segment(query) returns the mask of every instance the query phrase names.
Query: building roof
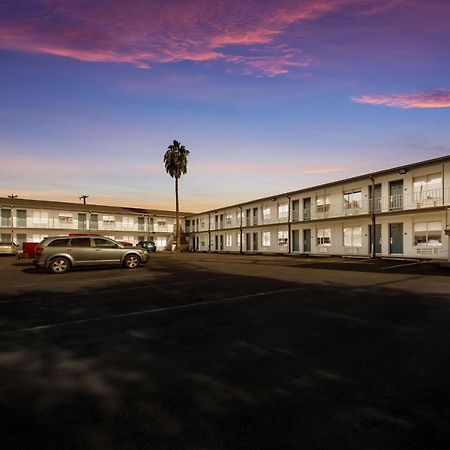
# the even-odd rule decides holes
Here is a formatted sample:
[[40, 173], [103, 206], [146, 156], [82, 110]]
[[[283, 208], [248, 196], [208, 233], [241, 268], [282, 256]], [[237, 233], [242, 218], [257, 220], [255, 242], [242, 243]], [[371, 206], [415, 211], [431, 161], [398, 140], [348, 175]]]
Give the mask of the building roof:
[[403, 165], [391, 168], [343, 179], [323, 184], [286, 192], [276, 194], [243, 202], [217, 208], [201, 212], [202, 213], [192, 213], [191, 216], [196, 216], [202, 214], [213, 213], [220, 210], [247, 205], [284, 196], [289, 196], [305, 192], [316, 190], [323, 189], [341, 184], [345, 184], [356, 181], [373, 177], [373, 178], [388, 174], [393, 172], [397, 172], [402, 169], [407, 171], [416, 167], [425, 165], [442, 163], [450, 161], [450, 155], [436, 158], [413, 163]]
[[[130, 215], [149, 215], [171, 217], [175, 217], [175, 211], [129, 207], [122, 207], [102, 205], [88, 204], [84, 205], [79, 203], [37, 200], [17, 198], [11, 199], [7, 197], [0, 197], [0, 205], [9, 207], [12, 203], [15, 208], [22, 207], [41, 209], [48, 209], [66, 211], [91, 212], [94, 213], [110, 213]], [[191, 215], [193, 213], [180, 212], [181, 216]]]

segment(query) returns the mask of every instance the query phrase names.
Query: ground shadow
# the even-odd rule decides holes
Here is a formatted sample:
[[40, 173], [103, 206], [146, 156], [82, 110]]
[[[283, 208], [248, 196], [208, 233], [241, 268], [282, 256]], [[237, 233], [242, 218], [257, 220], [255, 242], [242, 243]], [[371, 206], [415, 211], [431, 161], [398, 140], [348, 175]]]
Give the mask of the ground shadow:
[[450, 368], [449, 296], [407, 293], [383, 286], [351, 287], [336, 283], [332, 285], [292, 283], [276, 279], [227, 274], [188, 266], [186, 262], [160, 259], [152, 268], [152, 289], [119, 282], [104, 290], [93, 289], [70, 295], [42, 290], [27, 298], [0, 296], [2, 310], [0, 356], [1, 385], [0, 390], [0, 442], [2, 449], [50, 448], [235, 449], [426, 449], [448, 448], [450, 435], [448, 430], [450, 387], [447, 379]]

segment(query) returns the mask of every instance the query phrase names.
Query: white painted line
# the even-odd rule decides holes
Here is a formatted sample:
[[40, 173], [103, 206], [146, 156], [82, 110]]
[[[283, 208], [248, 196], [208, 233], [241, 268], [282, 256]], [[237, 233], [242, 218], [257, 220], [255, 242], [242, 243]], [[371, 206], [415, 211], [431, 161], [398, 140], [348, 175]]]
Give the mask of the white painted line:
[[238, 296], [201, 302], [151, 309], [119, 314], [110, 315], [93, 318], [57, 323], [48, 325], [44, 325], [0, 332], [0, 335], [18, 334], [19, 333], [48, 330], [58, 328], [95, 322], [141, 316], [167, 311], [173, 311], [207, 305], [212, 305], [234, 301], [238, 301], [253, 298], [303, 290], [308, 289], [305, 287], [297, 287], [295, 288], [282, 289]]
[[415, 262], [404, 264], [395, 265], [393, 266], [383, 267], [379, 270], [387, 270], [400, 267], [404, 267], [416, 265], [425, 264], [429, 262], [430, 261], [421, 261], [417, 262]]
[[[64, 295], [64, 297], [72, 297], [92, 295], [114, 292], [137, 290], [148, 287], [152, 287], [156, 289], [163, 287], [171, 286], [186, 285], [205, 282], [225, 280], [237, 277], [235, 276], [229, 276], [227, 277], [221, 277], [207, 278], [200, 280], [196, 280], [157, 284], [142, 284], [135, 286], [131, 286], [119, 288], [109, 288], [98, 290], [93, 289], [88, 291], [78, 292], [72, 292], [50, 291], [46, 292], [49, 294], [57, 294]], [[27, 299], [6, 301], [0, 302], [0, 305], [15, 303], [19, 304], [39, 300], [45, 300], [49, 297], [36, 296], [36, 297]]]

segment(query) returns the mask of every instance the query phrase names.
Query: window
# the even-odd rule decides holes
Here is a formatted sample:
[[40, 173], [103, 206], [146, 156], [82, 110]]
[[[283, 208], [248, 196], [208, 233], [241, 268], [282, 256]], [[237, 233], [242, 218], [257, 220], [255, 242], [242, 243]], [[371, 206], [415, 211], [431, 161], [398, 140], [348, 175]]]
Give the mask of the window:
[[23, 245], [23, 242], [27, 242], [27, 235], [25, 234], [17, 234], [16, 239], [18, 245], [21, 246]]
[[362, 245], [362, 227], [360, 226], [356, 226], [354, 227], [344, 227], [343, 230], [343, 243], [345, 247], [361, 247]]
[[205, 218], [201, 218], [200, 221], [200, 225], [202, 229], [205, 228]]
[[40, 226], [48, 226], [49, 220], [49, 216], [48, 212], [44, 211], [33, 211], [33, 225]]
[[237, 232], [236, 235], [236, 244], [239, 248], [241, 244], [241, 236], [240, 232]]
[[232, 223], [232, 215], [231, 213], [227, 213], [226, 216], [226, 225], [231, 225]]
[[76, 238], [71, 240], [71, 247], [91, 247], [91, 243], [90, 238]]
[[236, 213], [236, 224], [239, 225], [241, 224], [241, 221], [243, 217], [243, 212], [241, 210], [237, 210]]
[[95, 230], [98, 229], [98, 215], [96, 214], [91, 214], [90, 219], [90, 228], [91, 230]]
[[0, 242], [8, 242], [8, 243], [12, 242], [12, 237], [11, 233], [1, 233], [0, 236]]
[[106, 223], [114, 223], [115, 221], [115, 217], [110, 215], [103, 215], [103, 222]]
[[316, 209], [318, 213], [327, 212], [329, 211], [330, 207], [330, 199], [329, 194], [326, 194], [322, 195], [317, 195], [316, 198]]
[[2, 209], [1, 212], [1, 226], [11, 226], [11, 209]]
[[271, 216], [271, 212], [270, 207], [264, 207], [262, 210], [263, 218], [264, 222], [266, 222], [270, 221]]
[[52, 246], [59, 247], [67, 247], [69, 244], [69, 238], [64, 238], [66, 239], [57, 239], [52, 241], [47, 245], [50, 247], [54, 247]]
[[167, 245], [167, 238], [164, 236], [157, 236], [155, 241], [157, 248], [165, 249]]
[[145, 218], [143, 217], [138, 217], [138, 231], [144, 231], [145, 227]]
[[231, 234], [227, 234], [225, 237], [225, 244], [227, 247], [231, 247], [233, 245], [232, 242], [232, 236]]
[[286, 230], [282, 231], [278, 231], [278, 245], [281, 246], [287, 246], [288, 242], [288, 231]]
[[94, 241], [95, 247], [110, 248], [115, 248], [116, 246], [117, 245], [113, 242], [112, 241], [100, 238], [94, 238]]
[[132, 230], [134, 227], [134, 218], [130, 216], [123, 216], [122, 219], [122, 229], [127, 230]]
[[345, 192], [343, 196], [344, 200], [344, 209], [356, 209], [361, 208], [361, 204], [362, 196], [360, 189], [355, 191], [351, 191]]
[[413, 229], [414, 231], [414, 245], [420, 247], [442, 247], [442, 222], [424, 222], [422, 223], [414, 223]]
[[278, 218], [281, 219], [287, 219], [288, 217], [288, 203], [283, 203], [285, 204], [279, 204], [278, 207]]
[[158, 220], [157, 223], [158, 226], [161, 227], [166, 227], [167, 225], [167, 221], [163, 220]]
[[271, 233], [269, 232], [263, 232], [262, 235], [262, 246], [266, 246], [266, 247], [271, 245]]
[[27, 211], [25, 210], [17, 210], [17, 227], [27, 227]]
[[60, 224], [72, 224], [73, 222], [73, 215], [70, 213], [59, 213], [58, 215], [58, 219]]
[[317, 229], [317, 245], [324, 246], [330, 246], [331, 244], [331, 230], [332, 229], [329, 228], [325, 229]]
[[433, 174], [427, 176], [414, 178], [413, 184], [414, 200], [416, 201], [420, 201], [437, 199], [441, 197], [442, 181], [442, 176], [439, 174]]

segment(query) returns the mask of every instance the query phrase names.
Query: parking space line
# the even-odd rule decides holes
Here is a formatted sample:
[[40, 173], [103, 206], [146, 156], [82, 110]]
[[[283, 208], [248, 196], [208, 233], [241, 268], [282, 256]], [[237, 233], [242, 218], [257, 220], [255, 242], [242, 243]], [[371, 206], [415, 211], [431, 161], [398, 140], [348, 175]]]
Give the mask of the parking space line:
[[[221, 277], [207, 278], [200, 280], [183, 281], [158, 284], [153, 283], [141, 284], [137, 286], [128, 286], [120, 288], [110, 288], [98, 290], [92, 290], [80, 292], [68, 292], [64, 293], [65, 297], [73, 297], [90, 295], [95, 294], [102, 294], [110, 292], [115, 292], [137, 290], [148, 287], [153, 287], [156, 289], [169, 286], [187, 285], [191, 284], [230, 279], [237, 276], [228, 276], [226, 277]], [[48, 299], [47, 294], [45, 297], [41, 296], [36, 296], [32, 298], [19, 300], [13, 300], [0, 302], [0, 305], [15, 303], [20, 304], [37, 300]], [[48, 294], [62, 294], [58, 291], [49, 291]]]
[[387, 270], [395, 268], [406, 267], [416, 265], [425, 264], [430, 262], [428, 261], [418, 261], [420, 262], [416, 262], [401, 264], [385, 267], [380, 268], [380, 270]]
[[16, 330], [9, 330], [0, 332], [0, 335], [8, 335], [21, 333], [42, 331], [89, 323], [126, 318], [149, 315], [161, 312], [178, 310], [192, 308], [200, 306], [219, 304], [233, 301], [237, 301], [260, 297], [286, 293], [290, 292], [299, 291], [307, 289], [306, 287], [297, 287], [293, 288], [288, 288], [243, 295], [239, 296], [230, 297], [202, 302], [193, 303], [138, 311], [127, 313], [116, 314], [72, 321], [70, 321], [24, 328]]

